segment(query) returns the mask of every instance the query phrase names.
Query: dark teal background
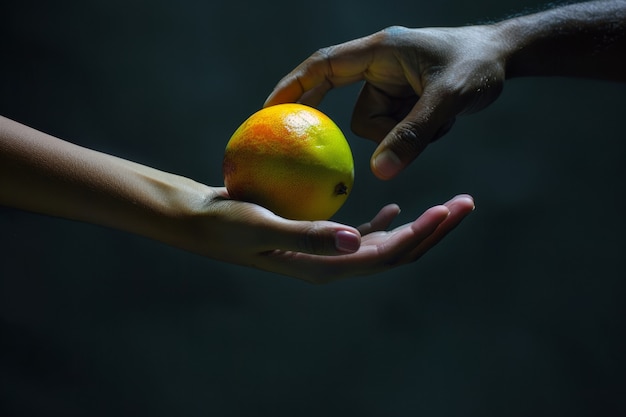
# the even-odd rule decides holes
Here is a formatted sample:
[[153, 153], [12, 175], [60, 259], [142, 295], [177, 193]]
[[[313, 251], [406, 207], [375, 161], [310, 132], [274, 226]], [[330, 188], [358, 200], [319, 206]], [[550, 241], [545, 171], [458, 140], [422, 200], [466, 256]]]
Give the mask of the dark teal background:
[[[369, 157], [375, 146], [349, 132], [350, 116], [358, 85], [331, 92], [321, 107], [345, 130], [356, 158], [356, 185], [350, 199], [334, 219], [354, 225], [367, 221], [384, 203], [397, 202], [404, 209], [397, 224], [412, 220], [428, 208], [464, 191], [475, 196], [477, 209], [456, 231], [417, 263], [377, 275], [320, 286], [206, 259], [138, 237], [109, 229], [0, 208], [0, 414], [4, 416], [611, 416], [626, 414], [625, 265], [624, 133], [626, 85], [587, 80], [521, 79], [509, 81], [499, 101], [481, 113], [460, 118], [451, 133], [433, 145], [398, 179], [382, 183], [369, 172]], [[451, 26], [492, 20], [546, 6], [541, 1], [370, 1], [111, 1], [5, 2], [0, 7], [0, 114], [75, 143], [219, 186], [223, 148], [234, 129], [261, 105], [277, 81], [316, 49], [372, 33], [390, 25]]]

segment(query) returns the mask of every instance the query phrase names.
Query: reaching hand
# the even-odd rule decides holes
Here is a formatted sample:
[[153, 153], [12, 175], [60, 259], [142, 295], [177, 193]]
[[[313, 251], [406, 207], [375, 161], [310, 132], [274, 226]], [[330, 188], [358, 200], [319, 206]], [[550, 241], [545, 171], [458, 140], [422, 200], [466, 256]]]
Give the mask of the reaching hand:
[[319, 50], [303, 62], [279, 82], [264, 105], [268, 106], [286, 102], [297, 101], [313, 106], [318, 105], [329, 90], [359, 81], [365, 81], [353, 111], [352, 130], [357, 134], [380, 144], [371, 158], [372, 171], [381, 179], [391, 179], [421, 153], [428, 144], [445, 134], [452, 126], [457, 115], [477, 111], [487, 106], [500, 95], [504, 79], [504, 63], [500, 55], [499, 44], [494, 41], [488, 26], [472, 26], [461, 28], [411, 29], [400, 27], [392, 27], [369, 36]]
[[459, 114], [475, 112], [489, 105], [500, 95], [505, 78], [524, 76], [571, 76], [626, 81], [626, 62], [623, 58], [626, 45], [626, 1], [594, 1], [579, 3], [506, 20], [494, 24], [449, 28], [431, 28], [411, 29], [395, 26], [369, 36], [319, 50], [303, 62], [281, 80], [266, 101], [266, 106], [295, 100], [315, 107], [329, 90], [359, 81], [365, 82], [353, 112], [352, 128], [355, 133], [379, 143], [371, 159], [372, 170], [379, 178], [388, 179], [396, 175], [424, 150], [427, 145], [448, 132]]

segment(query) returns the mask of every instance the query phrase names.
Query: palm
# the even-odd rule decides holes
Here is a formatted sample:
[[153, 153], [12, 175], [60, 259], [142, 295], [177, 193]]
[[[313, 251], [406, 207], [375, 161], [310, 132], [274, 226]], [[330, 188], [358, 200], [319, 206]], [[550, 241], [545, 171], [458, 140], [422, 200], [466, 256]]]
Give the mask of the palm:
[[350, 276], [365, 275], [387, 270], [392, 267], [415, 261], [432, 247], [460, 223], [463, 218], [473, 210], [473, 200], [468, 196], [458, 196], [444, 205], [432, 207], [416, 220], [389, 231], [385, 230], [399, 213], [399, 208], [394, 205], [385, 206], [372, 221], [359, 227], [362, 235], [361, 245], [358, 251], [352, 254], [333, 256], [323, 256], [291, 251], [274, 250], [263, 254], [268, 268], [276, 272], [297, 277], [313, 283], [326, 283]]

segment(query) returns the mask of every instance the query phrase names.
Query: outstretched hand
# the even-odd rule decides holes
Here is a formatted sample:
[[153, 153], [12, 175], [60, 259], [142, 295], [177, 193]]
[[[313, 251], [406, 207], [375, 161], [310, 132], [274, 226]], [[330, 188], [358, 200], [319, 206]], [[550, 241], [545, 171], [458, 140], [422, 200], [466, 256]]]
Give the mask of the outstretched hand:
[[302, 279], [314, 283], [325, 283], [352, 276], [372, 274], [417, 260], [460, 223], [475, 208], [472, 196], [460, 195], [443, 204], [430, 208], [414, 221], [388, 231], [387, 229], [400, 212], [398, 205], [384, 206], [371, 221], [356, 228], [329, 221], [295, 221], [282, 218], [258, 205], [229, 199], [225, 188], [216, 188], [216, 197], [209, 205], [205, 216], [197, 217], [194, 227], [198, 241], [192, 242], [188, 249], [217, 259], [270, 271]]
[[452, 126], [457, 115], [480, 110], [495, 100], [501, 92], [504, 79], [504, 64], [498, 44], [488, 26], [471, 26], [460, 28], [410, 29], [402, 27], [391, 27], [369, 36], [319, 50], [303, 62], [281, 80], [266, 101], [265, 106], [296, 101], [316, 107], [329, 90], [360, 81], [365, 81], [353, 111], [352, 128], [355, 134], [380, 143], [371, 158], [371, 169], [381, 179], [391, 179], [420, 154], [428, 144], [445, 134]]
[[315, 282], [328, 282], [349, 276], [370, 274], [416, 260], [455, 227], [475, 207], [471, 196], [458, 196], [445, 204], [431, 208], [416, 220], [390, 231], [385, 231], [399, 213], [399, 206], [387, 205], [368, 223], [357, 228], [329, 221], [297, 221], [285, 219], [258, 205], [231, 199], [225, 187], [211, 187], [183, 177], [75, 145], [0, 116], [0, 176], [3, 180], [0, 190], [0, 204], [34, 212], [115, 228], [157, 240], [214, 259], [275, 272]]

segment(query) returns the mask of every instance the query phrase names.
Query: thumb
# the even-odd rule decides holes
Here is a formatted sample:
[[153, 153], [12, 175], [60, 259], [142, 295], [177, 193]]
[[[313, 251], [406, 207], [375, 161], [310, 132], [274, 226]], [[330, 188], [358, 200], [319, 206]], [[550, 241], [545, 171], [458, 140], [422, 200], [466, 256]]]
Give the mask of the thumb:
[[319, 255], [338, 255], [356, 252], [359, 248], [361, 243], [361, 235], [357, 229], [351, 227], [328, 221], [294, 221], [286, 220], [279, 233], [275, 233], [274, 237], [276, 248], [280, 249]]
[[218, 226], [214, 226], [212, 233], [217, 234], [225, 246], [239, 247], [243, 252], [250, 252], [259, 253], [277, 250], [281, 251], [298, 252], [320, 255], [338, 255], [352, 253], [359, 250], [361, 243], [361, 235], [358, 229], [350, 226], [327, 220], [313, 221], [302, 221], [287, 219], [279, 216], [264, 207], [252, 203], [234, 200], [229, 198], [226, 188], [218, 187], [215, 192], [219, 197], [213, 203], [212, 212], [219, 214], [208, 217], [214, 220], [218, 219]]
[[447, 132], [454, 122], [454, 114], [448, 115], [441, 106], [441, 101], [432, 94], [424, 90], [424, 93], [404, 119], [399, 122], [383, 139], [373, 154], [371, 160], [371, 169], [377, 177], [384, 180], [393, 178], [415, 159], [427, 146], [431, 142], [435, 140]]

